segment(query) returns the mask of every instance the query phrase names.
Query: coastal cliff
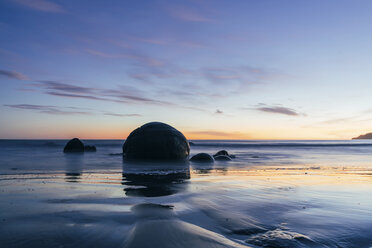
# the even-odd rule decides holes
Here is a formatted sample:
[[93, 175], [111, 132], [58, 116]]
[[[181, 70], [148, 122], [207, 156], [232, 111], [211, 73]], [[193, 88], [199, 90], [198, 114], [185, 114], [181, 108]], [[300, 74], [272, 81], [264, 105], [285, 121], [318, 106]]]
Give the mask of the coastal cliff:
[[351, 138], [354, 139], [372, 139], [372, 133], [366, 133], [368, 134], [361, 135], [357, 137]]

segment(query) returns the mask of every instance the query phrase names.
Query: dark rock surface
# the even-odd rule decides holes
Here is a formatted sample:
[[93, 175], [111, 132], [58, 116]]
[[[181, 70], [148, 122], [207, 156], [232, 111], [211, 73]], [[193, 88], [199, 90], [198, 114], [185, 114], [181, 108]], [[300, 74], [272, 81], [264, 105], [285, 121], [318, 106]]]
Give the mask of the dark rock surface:
[[96, 152], [96, 147], [92, 145], [85, 145], [84, 147], [84, 151], [87, 152]]
[[213, 156], [215, 157], [221, 155], [229, 156], [228, 152], [225, 150], [221, 150], [219, 151], [215, 154]]
[[123, 154], [126, 159], [149, 160], [184, 160], [188, 157], [190, 150], [189, 143], [183, 134], [176, 129], [164, 123], [158, 122], [150, 122], [132, 131], [126, 140], [123, 146]]
[[225, 155], [217, 155], [219, 156], [214, 156], [214, 159], [217, 161], [230, 161], [233, 159], [229, 156]]
[[74, 138], [69, 141], [68, 142], [64, 148], [64, 152], [66, 153], [77, 152], [84, 152], [84, 145], [78, 138]]
[[[233, 155], [229, 154], [226, 150], [221, 150], [219, 151], [215, 154], [212, 156], [216, 159], [214, 160], [231, 160], [233, 158], [235, 158], [235, 155]], [[224, 156], [217, 159], [215, 158], [217, 157], [220, 156]], [[230, 159], [226, 158], [226, 156], [230, 158]]]
[[210, 162], [208, 163], [214, 162], [214, 158], [210, 155], [206, 153], [199, 153], [195, 155], [190, 159], [190, 161], [197, 162]]

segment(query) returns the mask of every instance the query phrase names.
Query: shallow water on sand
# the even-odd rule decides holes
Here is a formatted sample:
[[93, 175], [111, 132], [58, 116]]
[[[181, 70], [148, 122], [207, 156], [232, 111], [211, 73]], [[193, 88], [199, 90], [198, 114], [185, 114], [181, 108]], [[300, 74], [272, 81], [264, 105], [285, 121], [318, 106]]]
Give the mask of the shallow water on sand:
[[123, 161], [120, 151], [121, 141], [86, 141], [85, 143], [97, 145], [98, 153], [87, 153], [82, 155], [61, 153], [65, 141], [0, 141], [0, 247], [247, 247], [372, 247], [372, 241], [372, 155], [372, 146], [369, 142], [339, 141], [318, 142], [294, 141], [256, 142], [196, 141], [191, 148], [192, 153], [203, 152], [214, 153], [222, 148], [238, 156], [233, 161], [210, 164], [187, 163], [183, 164], [134, 164]]

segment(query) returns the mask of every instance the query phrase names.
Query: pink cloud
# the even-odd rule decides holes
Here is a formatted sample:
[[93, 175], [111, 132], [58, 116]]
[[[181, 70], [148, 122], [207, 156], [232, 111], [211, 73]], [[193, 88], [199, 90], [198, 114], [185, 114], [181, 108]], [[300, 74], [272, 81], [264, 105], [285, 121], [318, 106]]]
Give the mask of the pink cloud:
[[172, 17], [185, 21], [192, 22], [214, 22], [214, 20], [209, 18], [198, 12], [192, 9], [184, 7], [185, 6], [178, 6], [176, 7], [168, 8], [167, 10]]
[[46, 0], [13, 0], [13, 2], [17, 3], [26, 7], [37, 10], [47, 12], [62, 13], [66, 12], [64, 8], [60, 5]]
[[164, 62], [160, 60], [147, 56], [142, 55], [125, 53], [126, 54], [111, 54], [95, 50], [88, 49], [86, 50], [89, 54], [94, 55], [99, 57], [117, 59], [123, 58], [121, 59], [126, 59], [133, 60], [150, 67], [156, 67], [163, 66]]

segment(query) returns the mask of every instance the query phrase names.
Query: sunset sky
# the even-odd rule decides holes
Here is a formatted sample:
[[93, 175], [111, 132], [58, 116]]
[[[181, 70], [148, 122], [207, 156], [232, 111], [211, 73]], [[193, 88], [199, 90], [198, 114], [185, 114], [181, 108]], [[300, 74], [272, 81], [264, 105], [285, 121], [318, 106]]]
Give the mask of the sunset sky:
[[148, 1], [2, 0], [0, 5], [0, 138], [92, 138], [123, 139], [135, 128], [149, 121], [162, 121], [174, 126], [191, 139], [349, 139], [372, 130], [372, 0], [314, 0], [310, 1], [286, 0], [230, 0]]

